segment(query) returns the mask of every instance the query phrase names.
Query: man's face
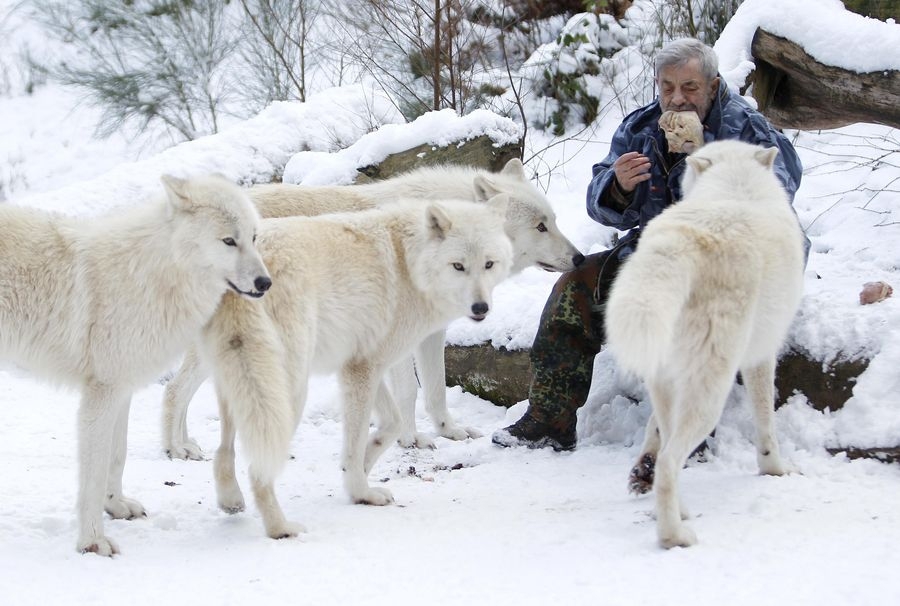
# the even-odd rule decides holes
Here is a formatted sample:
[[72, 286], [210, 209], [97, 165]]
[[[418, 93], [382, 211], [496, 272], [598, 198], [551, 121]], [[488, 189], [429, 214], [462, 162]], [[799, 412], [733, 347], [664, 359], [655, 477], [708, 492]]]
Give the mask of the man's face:
[[719, 79], [715, 78], [709, 81], [702, 76], [699, 59], [693, 59], [682, 65], [672, 66], [661, 69], [656, 81], [659, 88], [659, 101], [663, 111], [695, 111], [701, 119], [705, 120], [718, 88]]

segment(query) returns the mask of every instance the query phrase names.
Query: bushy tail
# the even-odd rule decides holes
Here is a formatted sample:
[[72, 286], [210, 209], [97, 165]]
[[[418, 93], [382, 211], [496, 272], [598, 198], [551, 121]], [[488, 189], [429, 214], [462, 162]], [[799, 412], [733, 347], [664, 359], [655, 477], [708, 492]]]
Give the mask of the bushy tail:
[[254, 378], [248, 383], [238, 383], [225, 379], [226, 383], [232, 383], [229, 389], [228, 403], [239, 439], [249, 460], [251, 475], [264, 483], [271, 483], [280, 472], [289, 455], [290, 443], [296, 427], [295, 415], [285, 389], [279, 389], [277, 383], [267, 382], [263, 375], [257, 375], [251, 371], [236, 373]]
[[[245, 323], [249, 315], [245, 308], [239, 318], [243, 326], [213, 327], [216, 340], [212, 363], [217, 392], [223, 407], [222, 414], [229, 414], [237, 431], [237, 435], [249, 460], [251, 475], [265, 483], [273, 481], [281, 470], [289, 455], [290, 444], [298, 421], [294, 404], [291, 399], [283, 349], [262, 309], [254, 310], [257, 322]], [[216, 318], [228, 316], [227, 310], [221, 308]]]
[[620, 368], [634, 373], [643, 378], [654, 375], [662, 365], [671, 346], [676, 324], [690, 293], [692, 281], [692, 263], [689, 257], [682, 255], [672, 255], [664, 251], [643, 250], [633, 254], [619, 271], [607, 301], [605, 318], [607, 342]]

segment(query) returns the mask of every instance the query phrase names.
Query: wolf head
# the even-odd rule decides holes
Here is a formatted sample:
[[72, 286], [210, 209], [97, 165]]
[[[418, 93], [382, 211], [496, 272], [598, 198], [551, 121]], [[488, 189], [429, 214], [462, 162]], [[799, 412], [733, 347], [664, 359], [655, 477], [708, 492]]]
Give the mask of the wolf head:
[[508, 198], [500, 194], [480, 205], [462, 201], [430, 201], [422, 211], [422, 232], [410, 254], [412, 280], [422, 292], [428, 293], [436, 307], [447, 310], [448, 321], [465, 315], [476, 321], [482, 321], [490, 309], [492, 289], [508, 276], [512, 262], [512, 246], [504, 230], [504, 217]]
[[564, 272], [572, 270], [584, 260], [583, 254], [561, 233], [557, 225], [555, 214], [548, 200], [534, 186], [526, 176], [522, 163], [517, 159], [510, 159], [499, 173], [477, 175], [473, 181], [476, 201], [486, 201], [500, 194], [508, 196], [505, 224], [506, 233], [512, 243], [514, 256], [511, 272], [517, 273], [533, 265], [548, 271]]
[[259, 222], [258, 213], [246, 194], [240, 187], [221, 177], [215, 176], [187, 179], [164, 175], [161, 179], [167, 194], [169, 216], [172, 221], [174, 242], [181, 254], [194, 256], [192, 260], [205, 267], [209, 275], [218, 276], [232, 290], [242, 296], [253, 298], [262, 297], [271, 285], [271, 278], [254, 244]]
[[691, 191], [703, 180], [704, 174], [715, 167], [716, 170], [727, 167], [731, 174], [739, 176], [743, 179], [753, 181], [756, 175], [763, 173], [768, 173], [768, 179], [774, 182], [773, 164], [778, 153], [778, 148], [766, 148], [737, 140], [723, 140], [707, 144], [686, 158], [687, 167], [682, 178], [682, 190], [684, 198]]

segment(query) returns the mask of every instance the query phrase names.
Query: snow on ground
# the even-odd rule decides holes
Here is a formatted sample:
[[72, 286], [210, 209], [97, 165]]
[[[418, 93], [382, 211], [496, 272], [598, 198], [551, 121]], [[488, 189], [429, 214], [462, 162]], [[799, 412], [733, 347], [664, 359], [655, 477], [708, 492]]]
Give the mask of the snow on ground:
[[[123, 552], [112, 560], [75, 554], [75, 411], [78, 395], [41, 384], [17, 368], [0, 368], [0, 398], [7, 415], [0, 443], [0, 558], [0, 596], [9, 604], [234, 604], [259, 603], [394, 604], [415, 599], [437, 604], [793, 604], [797, 605], [890, 604], [900, 600], [900, 586], [893, 580], [900, 529], [900, 468], [827, 455], [826, 445], [888, 446], [900, 444], [898, 297], [861, 307], [856, 298], [863, 282], [882, 279], [897, 286], [900, 241], [895, 230], [900, 162], [898, 131], [866, 124], [828, 132], [792, 133], [806, 169], [795, 207], [813, 242], [803, 307], [790, 337], [819, 357], [874, 356], [843, 411], [819, 413], [799, 394], [776, 413], [781, 450], [798, 472], [782, 478], [757, 476], [752, 423], [743, 388], [735, 387], [706, 462], [693, 462], [682, 475], [683, 494], [701, 543], [665, 552], [656, 547], [651, 496], [633, 498], [626, 493], [626, 475], [639, 450], [649, 406], [639, 389], [617, 377], [607, 352], [598, 355], [591, 397], [579, 414], [579, 448], [571, 454], [494, 448], [486, 436], [458, 444], [439, 437], [434, 451], [389, 449], [371, 475], [393, 491], [397, 503], [384, 509], [351, 505], [344, 496], [338, 462], [341, 436], [337, 387], [331, 376], [314, 379], [306, 412], [277, 490], [288, 517], [306, 525], [308, 532], [296, 540], [267, 540], [256, 508], [231, 517], [217, 510], [210, 462], [169, 461], [162, 452], [160, 432], [162, 384], [149, 385], [133, 398], [125, 488], [151, 511], [147, 520], [105, 522]], [[0, 164], [28, 176], [8, 191], [12, 202], [86, 216], [159, 193], [158, 175], [216, 170], [243, 183], [267, 181], [298, 151], [334, 152], [360, 140], [373, 124], [394, 124], [401, 120], [365, 86], [315, 94], [306, 105], [275, 104], [253, 119], [223, 133], [154, 154], [138, 154], [125, 143], [92, 141], [90, 108], [74, 107], [66, 93], [49, 89], [32, 96], [0, 99]], [[555, 206], [562, 229], [585, 253], [602, 249], [613, 233], [585, 217], [583, 196], [593, 163], [604, 157], [616, 119], [596, 125], [592, 138], [552, 146], [528, 163]], [[511, 347], [528, 347], [554, 275], [529, 269], [497, 289], [493, 314], [484, 323], [455, 322], [448, 334], [453, 343], [489, 340]], [[447, 394], [453, 416], [486, 434], [517, 419], [526, 403], [505, 410], [452, 387]], [[376, 155], [416, 129], [433, 138], [449, 130], [497, 128], [497, 117], [458, 119], [440, 112], [424, 130], [421, 123], [366, 136], [366, 153]], [[189, 429], [207, 453], [215, 452], [219, 426], [213, 391], [205, 384], [189, 409]], [[782, 3], [746, 0], [743, 14], [777, 21]], [[737, 66], [745, 45], [724, 41], [719, 49], [724, 66]], [[871, 26], [842, 13], [841, 27], [873, 38]], [[819, 39], [830, 20], [809, 19], [810, 39]], [[534, 151], [552, 142], [531, 129], [527, 146]], [[340, 158], [359, 157], [345, 151], [327, 156], [332, 168], [347, 169]], [[430, 422], [418, 412], [419, 429], [431, 431]], [[248, 486], [239, 450], [239, 483]], [[736, 18], [735, 32], [750, 27]]]

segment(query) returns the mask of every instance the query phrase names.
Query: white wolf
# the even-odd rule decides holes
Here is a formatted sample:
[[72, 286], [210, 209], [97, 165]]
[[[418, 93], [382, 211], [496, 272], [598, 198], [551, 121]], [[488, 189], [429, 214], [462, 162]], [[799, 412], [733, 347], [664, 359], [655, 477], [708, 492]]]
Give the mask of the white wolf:
[[[312, 187], [281, 184], [262, 185], [251, 188], [250, 194], [263, 217], [310, 216], [367, 209], [403, 198], [414, 198], [422, 200], [463, 199], [482, 202], [498, 194], [506, 194], [509, 200], [504, 228], [513, 245], [514, 257], [511, 273], [515, 274], [532, 265], [551, 271], [571, 271], [584, 257], [560, 232], [550, 203], [529, 181], [519, 160], [512, 158], [498, 174], [469, 167], [455, 166], [421, 168], [385, 181], [357, 186]], [[163, 439], [165, 451], [173, 458], [202, 459], [202, 453], [198, 445], [187, 434], [186, 415], [189, 402], [206, 377], [195, 351], [189, 351], [175, 377], [166, 386], [163, 408]], [[416, 366], [423, 384], [426, 407], [438, 434], [451, 439], [460, 440], [481, 435], [475, 429], [461, 426], [454, 421], [447, 409], [444, 355], [445, 330], [441, 329], [425, 338], [416, 355]], [[391, 387], [402, 413], [402, 428], [399, 442], [405, 446], [434, 447], [433, 439], [416, 431], [415, 412], [417, 383], [412, 361], [402, 361], [391, 371]]]
[[167, 199], [122, 213], [86, 220], [49, 214], [33, 209], [0, 204], [0, 357], [31, 370], [41, 377], [82, 390], [78, 417], [79, 491], [77, 549], [109, 556], [118, 552], [117, 545], [103, 534], [103, 509], [116, 519], [146, 515], [141, 504], [122, 495], [129, 403], [133, 390], [157, 378], [198, 337], [228, 288], [248, 297], [261, 297], [272, 281], [253, 243], [260, 218], [244, 190], [216, 176], [188, 181], [163, 176]]
[[771, 168], [777, 152], [737, 141], [711, 142], [689, 157], [683, 183], [684, 199], [652, 220], [641, 237], [636, 252], [626, 261], [614, 284], [607, 304], [606, 327], [609, 346], [621, 368], [645, 379], [653, 409], [639, 466], [646, 456], [655, 461], [655, 484], [658, 539], [663, 547], [686, 546], [696, 543], [695, 533], [681, 522], [683, 516], [676, 482], [687, 457], [717, 423], [737, 371], [741, 373], [753, 405], [757, 429], [758, 466], [762, 474], [780, 475], [786, 472], [774, 433], [774, 376], [776, 358], [801, 299], [804, 258], [802, 232], [785, 193]]
[[[223, 510], [236, 513], [245, 507], [234, 473], [234, 438], [239, 433], [248, 457], [252, 489], [269, 537], [278, 538], [296, 535], [301, 527], [286, 520], [272, 490], [274, 478], [288, 457], [290, 441], [304, 408], [310, 373], [338, 373], [342, 390], [344, 439], [342, 461], [345, 489], [353, 502], [380, 505], [392, 502], [391, 494], [384, 488], [368, 486], [367, 475], [380, 453], [398, 438], [400, 427], [399, 411], [383, 379], [388, 368], [410, 352], [425, 337], [465, 314], [478, 321], [489, 311], [492, 287], [507, 277], [512, 261], [512, 247], [502, 228], [507, 197], [500, 195], [481, 205], [460, 201], [398, 203], [359, 213], [263, 220], [258, 245], [275, 284], [262, 304], [253, 304], [229, 295], [204, 331], [201, 350], [212, 371], [220, 406], [221, 440], [214, 464], [218, 503]], [[381, 424], [367, 442], [373, 407]]]

